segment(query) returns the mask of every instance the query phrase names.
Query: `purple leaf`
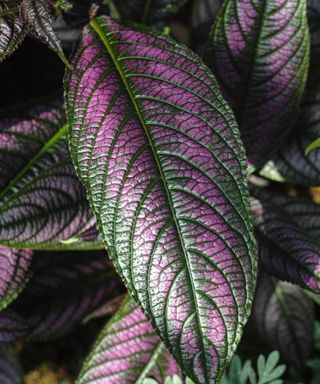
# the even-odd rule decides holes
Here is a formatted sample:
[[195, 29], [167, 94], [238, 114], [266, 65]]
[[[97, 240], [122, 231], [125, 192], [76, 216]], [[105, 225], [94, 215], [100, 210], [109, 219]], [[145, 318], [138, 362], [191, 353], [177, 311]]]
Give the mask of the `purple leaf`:
[[216, 76], [225, 97], [230, 103], [235, 113], [247, 152], [249, 162], [257, 167], [261, 166], [280, 145], [291, 130], [295, 122], [302, 93], [304, 89], [308, 69], [309, 47], [309, 35], [306, 14], [306, 0], [278, 0], [270, 2], [263, 0], [226, 0], [214, 26], [206, 55], [206, 61]]
[[256, 275], [256, 253], [248, 205], [246, 177], [246, 160], [232, 113], [222, 98], [213, 76], [194, 53], [169, 38], [154, 31], [146, 33], [142, 28], [131, 29], [105, 17], [94, 19], [85, 30], [72, 60], [75, 70], [66, 72], [66, 98], [70, 130], [70, 143], [73, 160], [79, 175], [85, 185], [108, 251], [131, 294], [147, 315], [182, 368], [197, 384], [219, 380], [238, 343], [250, 310]]
[[21, 15], [27, 26], [29, 31], [36, 37], [41, 40], [45, 43], [55, 52], [56, 52], [63, 62], [68, 66], [68, 62], [64, 54], [59, 40], [56, 32], [54, 29], [54, 20], [51, 14], [50, 5], [47, 0], [23, 0], [20, 6], [21, 11]]
[[270, 195], [262, 191], [254, 191], [251, 206], [254, 218], [254, 223], [257, 229], [259, 238], [259, 259], [264, 269], [278, 278], [287, 281], [297, 284], [319, 294], [320, 290], [320, 247], [316, 242], [290, 213]]
[[85, 241], [82, 237], [83, 233], [94, 225], [95, 220], [87, 202], [85, 191], [78, 180], [74, 170], [66, 143], [66, 126], [63, 108], [60, 103], [52, 101], [35, 107], [25, 107], [21, 111], [16, 109], [4, 112], [5, 116], [15, 116], [0, 118], [0, 244], [18, 248], [101, 248], [101, 243], [96, 239]]
[[191, 23], [192, 27], [192, 37], [191, 35], [193, 49], [202, 57], [204, 53], [208, 42], [210, 32], [213, 24], [217, 16], [219, 10], [224, 0], [195, 0], [193, 4], [192, 13]]
[[287, 283], [277, 281], [268, 275], [263, 274], [257, 286], [253, 310], [253, 317], [260, 336], [270, 348], [279, 351], [284, 361], [295, 365], [299, 368], [303, 367], [307, 359], [311, 356], [313, 349], [313, 322], [314, 324], [312, 303], [305, 293], [298, 287]]
[[100, 335], [93, 349], [85, 362], [77, 382], [80, 384], [106, 383], [111, 384], [137, 383], [142, 383], [146, 377], [155, 379], [162, 383], [165, 377], [174, 375], [179, 373], [179, 368], [173, 359], [166, 350], [160, 339], [154, 332], [152, 327], [141, 310], [127, 297], [118, 311], [103, 330]]
[[61, 252], [57, 253], [43, 252], [37, 255], [37, 261], [33, 270], [33, 276], [21, 295], [13, 303], [11, 307], [24, 321], [28, 326], [28, 334], [22, 337], [31, 340], [44, 340], [58, 337], [70, 331], [73, 327], [81, 322], [87, 315], [100, 306], [109, 298], [118, 293], [119, 279], [114, 273], [112, 268], [107, 265], [105, 252]]
[[119, 0], [116, 4], [117, 7], [123, 17], [123, 18], [137, 22], [149, 25], [155, 25], [162, 26], [169, 18], [173, 14], [179, 10], [179, 8], [188, 0], [154, 0], [150, 1], [140, 0]]
[[8, 349], [0, 349], [0, 380], [1, 384], [23, 384], [23, 374], [22, 369], [14, 352]]
[[305, 153], [307, 148], [312, 142], [320, 137], [320, 82], [317, 86], [313, 85], [306, 93], [301, 108], [301, 112], [297, 124], [293, 133], [272, 159], [265, 165], [260, 174], [270, 179], [282, 182], [285, 181], [300, 185], [320, 185], [320, 149], [315, 149], [308, 154]]
[[18, 46], [24, 39], [26, 35], [26, 29], [23, 21], [17, 11], [11, 13], [10, 9], [11, 10], [15, 10], [17, 2], [14, 1], [10, 2], [4, 2], [2, 1], [0, 5], [0, 62], [1, 62], [14, 52]]
[[29, 250], [20, 250], [12, 249], [0, 246], [0, 311], [14, 300], [26, 285], [30, 277], [30, 266], [32, 259], [33, 252]]

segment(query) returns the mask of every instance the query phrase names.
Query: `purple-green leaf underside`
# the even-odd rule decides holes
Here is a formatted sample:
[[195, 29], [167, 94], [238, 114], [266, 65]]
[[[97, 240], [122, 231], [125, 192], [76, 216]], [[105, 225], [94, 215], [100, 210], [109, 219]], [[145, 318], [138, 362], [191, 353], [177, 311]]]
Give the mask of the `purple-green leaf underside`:
[[145, 0], [117, 0], [116, 5], [121, 15], [124, 19], [131, 20], [140, 23], [144, 24], [151, 25], [163, 26], [170, 16], [179, 10], [179, 8], [188, 0], [151, 0], [153, 1]]
[[108, 251], [131, 294], [142, 308], [181, 367], [197, 383], [209, 383], [219, 379], [235, 349], [250, 311], [256, 275], [256, 251], [248, 205], [246, 177], [246, 160], [232, 112], [223, 99], [213, 76], [196, 55], [166, 36], [137, 27], [133, 29], [119, 24], [106, 17], [94, 19], [85, 30], [72, 60], [74, 71], [68, 71], [65, 80], [67, 110], [70, 129], [69, 139], [73, 160], [78, 173], [86, 188]]
[[68, 65], [67, 60], [63, 52], [60, 41], [54, 28], [54, 20], [50, 8], [52, 5], [46, 0], [23, 0], [20, 6], [21, 12], [21, 18], [23, 19], [28, 30], [30, 32], [37, 38], [45, 43], [55, 52], [56, 52], [63, 62]]
[[261, 171], [261, 175], [273, 180], [282, 182], [287, 181], [299, 185], [320, 185], [320, 149], [318, 148], [311, 151], [310, 153], [306, 154], [306, 150], [310, 144], [320, 137], [320, 83], [317, 87], [314, 83], [306, 92], [303, 101], [299, 118], [295, 129], [285, 143]]
[[160, 339], [155, 333], [152, 327], [141, 310], [132, 300], [126, 298], [117, 312], [100, 334], [98, 339], [91, 352], [84, 364], [77, 381], [78, 384], [142, 384], [146, 377], [155, 379], [162, 383], [166, 377], [179, 374], [179, 367], [172, 357], [169, 355]]
[[[9, 13], [4, 16], [0, 16], [0, 63], [15, 51], [20, 43], [24, 40], [27, 32], [22, 19], [16, 12], [12, 12], [14, 13]], [[0, 14], [10, 12], [8, 11], [16, 6], [16, 2], [2, 2], [0, 5]]]
[[9, 307], [0, 313], [0, 342], [6, 339], [10, 341], [29, 340], [46, 340], [59, 337], [67, 333], [93, 311], [99, 307], [108, 299], [118, 293], [120, 285], [119, 279], [111, 267], [107, 264], [105, 251], [98, 252], [42, 252], [35, 254], [36, 258], [32, 272], [32, 277], [22, 293]]
[[262, 274], [257, 285], [253, 310], [253, 317], [260, 336], [270, 348], [279, 351], [283, 360], [294, 365], [299, 368], [303, 367], [307, 359], [311, 356], [313, 349], [313, 328], [314, 324], [312, 302], [302, 290], [298, 287], [284, 282], [280, 282], [266, 274]]
[[255, 0], [226, 0], [213, 28], [205, 58], [221, 86], [223, 94], [230, 103], [235, 113], [246, 149], [249, 162], [258, 168], [263, 165], [270, 156], [281, 144], [293, 127], [298, 113], [298, 108], [307, 77], [309, 54], [309, 35], [306, 12], [306, 0]]
[[2, 310], [14, 300], [26, 285], [30, 277], [30, 268], [33, 252], [29, 250], [19, 250], [0, 246], [0, 310]]
[[17, 248], [30, 248], [34, 249], [49, 248], [101, 248], [101, 244], [97, 237], [87, 241], [82, 236], [96, 223], [87, 201], [84, 188], [78, 180], [71, 161], [66, 141], [66, 126], [64, 110], [60, 102], [52, 101], [32, 107], [26, 107], [21, 110], [11, 110], [2, 114], [6, 117], [0, 117], [0, 244]]
[[[290, 198], [286, 198], [288, 205], [284, 199], [280, 199], [263, 191], [254, 190], [251, 205], [258, 237], [259, 251], [259, 259], [264, 269], [278, 278], [298, 285], [320, 294], [320, 247], [318, 243], [311, 235], [308, 227], [312, 227], [312, 218], [303, 207], [299, 201], [289, 203]], [[317, 206], [313, 207], [317, 210]]]
[[23, 384], [24, 380], [23, 379], [23, 372], [20, 364], [15, 353], [9, 349], [0, 349], [0, 380], [1, 384]]

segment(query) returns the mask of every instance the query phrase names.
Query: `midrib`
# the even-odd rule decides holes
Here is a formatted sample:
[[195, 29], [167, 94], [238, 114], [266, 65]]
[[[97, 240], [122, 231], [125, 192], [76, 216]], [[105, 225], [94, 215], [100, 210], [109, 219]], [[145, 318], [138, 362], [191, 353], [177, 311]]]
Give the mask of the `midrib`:
[[[97, 19], [91, 19], [90, 24], [93, 30], [98, 36], [107, 50], [108, 54], [109, 54], [123, 83], [136, 112], [142, 127], [144, 131], [158, 169], [166, 195], [166, 199], [170, 207], [171, 214], [179, 240], [184, 259], [188, 272], [187, 274], [193, 297], [193, 304], [198, 324], [200, 325], [198, 330], [200, 334], [200, 341], [204, 355], [205, 355], [206, 349], [204, 342], [204, 338], [201, 327], [201, 323], [199, 315], [196, 294], [196, 289], [193, 282], [191, 269], [184, 241], [179, 224], [176, 217], [170, 190], [169, 189], [165, 181], [164, 173], [150, 133], [144, 121], [142, 113], [132, 91], [129, 83], [118, 60], [115, 52], [105, 33], [96, 20]], [[205, 356], [204, 362], [203, 366], [207, 382], [211, 381], [208, 375], [207, 365]]]

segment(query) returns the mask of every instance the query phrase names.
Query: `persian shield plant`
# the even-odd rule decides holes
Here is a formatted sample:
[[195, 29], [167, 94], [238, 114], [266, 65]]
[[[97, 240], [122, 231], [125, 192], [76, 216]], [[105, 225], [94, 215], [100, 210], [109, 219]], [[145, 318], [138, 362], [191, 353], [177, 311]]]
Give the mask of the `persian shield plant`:
[[32, 348], [34, 341], [44, 341], [53, 346], [85, 327], [102, 330], [90, 333], [90, 346], [77, 361], [77, 374], [62, 377], [67, 382], [105, 384], [248, 384], [302, 382], [317, 374], [309, 361], [317, 361], [317, 351], [313, 352], [313, 329], [320, 298], [320, 209], [315, 197], [320, 174], [319, 149], [306, 150], [320, 136], [319, 101], [319, 42], [320, 8], [317, 2], [304, 0], [194, 0], [44, 1], [0, 1], [0, 60], [15, 60], [14, 51], [31, 37], [40, 40], [59, 56], [65, 73], [58, 93], [0, 110], [0, 341], [3, 345], [0, 373], [8, 383], [23, 382], [23, 368], [30, 365], [17, 345]]

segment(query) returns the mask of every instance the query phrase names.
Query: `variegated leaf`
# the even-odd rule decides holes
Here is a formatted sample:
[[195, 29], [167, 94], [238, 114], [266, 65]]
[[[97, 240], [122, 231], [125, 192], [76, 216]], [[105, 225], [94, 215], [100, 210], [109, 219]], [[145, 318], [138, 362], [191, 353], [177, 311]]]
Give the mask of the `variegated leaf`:
[[94, 19], [85, 30], [79, 45], [72, 59], [74, 70], [66, 73], [66, 98], [70, 128], [70, 143], [73, 160], [79, 175], [85, 185], [110, 255], [130, 292], [143, 309], [182, 368], [197, 383], [213, 382], [220, 379], [238, 343], [250, 310], [256, 275], [256, 252], [248, 206], [246, 176], [246, 160], [233, 115], [223, 99], [213, 76], [194, 53], [165, 35], [137, 27], [133, 29], [119, 24], [106, 17]]
[[0, 246], [0, 311], [10, 304], [18, 295], [26, 285], [30, 277], [30, 268], [33, 252], [29, 250], [18, 250]]
[[179, 368], [173, 359], [166, 350], [160, 339], [155, 333], [152, 327], [141, 310], [127, 297], [118, 311], [104, 329], [100, 335], [90, 354], [84, 364], [77, 381], [78, 384], [120, 384], [124, 383], [137, 384], [143, 384], [146, 378], [152, 378], [162, 383], [166, 377], [169, 377], [179, 373]]
[[12, 247], [37, 249], [44, 248], [102, 248], [97, 238], [87, 241], [82, 238], [83, 234], [96, 223], [87, 201], [85, 191], [78, 180], [74, 170], [66, 143], [66, 125], [63, 108], [60, 102], [52, 101], [31, 106], [3, 112], [0, 120], [0, 244]]
[[222, 88], [223, 94], [230, 103], [235, 113], [247, 152], [249, 162], [257, 168], [263, 165], [283, 142], [293, 128], [297, 117], [300, 102], [307, 76], [309, 56], [309, 35], [306, 12], [306, 0], [277, 0], [273, 1], [257, 0], [226, 0], [214, 26], [205, 59], [215, 75]]
[[310, 236], [305, 228], [306, 224], [300, 224], [298, 218], [285, 209], [277, 199], [265, 192], [254, 190], [251, 206], [254, 218], [254, 222], [258, 233], [259, 243], [259, 258], [262, 265], [265, 270], [282, 280], [288, 281], [302, 286], [317, 293], [320, 293], [320, 247], [316, 240]]
[[260, 335], [267, 345], [272, 349], [279, 351], [284, 361], [295, 365], [299, 368], [303, 367], [307, 359], [311, 356], [313, 348], [313, 311], [312, 302], [302, 290], [298, 287], [284, 282], [280, 282], [263, 273], [258, 284], [255, 297], [255, 303], [253, 309], [253, 318]]
[[21, 12], [21, 16], [27, 26], [29, 31], [36, 37], [45, 43], [55, 52], [56, 52], [63, 62], [67, 65], [69, 65], [67, 60], [65, 56], [58, 37], [56, 32], [54, 28], [54, 20], [50, 8], [50, 3], [46, 0], [23, 0], [20, 6]]
[[18, 6], [17, 1], [10, 1], [5, 2], [3, 0], [0, 4], [0, 63], [15, 51], [18, 46], [24, 39], [26, 35], [27, 30], [23, 21], [19, 14], [19, 10]]
[[308, 147], [312, 142], [320, 137], [320, 82], [317, 86], [316, 82], [309, 87], [304, 97], [299, 118], [295, 129], [292, 134], [269, 162], [265, 166], [261, 171], [261, 175], [273, 180], [281, 182], [285, 181], [300, 185], [320, 185], [320, 149], [316, 148], [307, 154], [306, 151]]

